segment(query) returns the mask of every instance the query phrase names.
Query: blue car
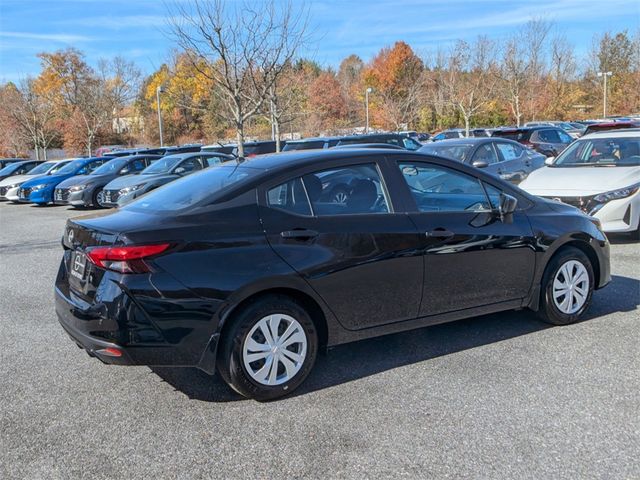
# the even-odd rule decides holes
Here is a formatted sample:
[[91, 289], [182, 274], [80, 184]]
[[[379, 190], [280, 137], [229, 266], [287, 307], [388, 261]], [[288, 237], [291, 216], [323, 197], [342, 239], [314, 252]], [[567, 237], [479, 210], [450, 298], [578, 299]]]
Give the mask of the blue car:
[[25, 203], [34, 203], [40, 205], [44, 205], [53, 202], [53, 195], [55, 187], [64, 180], [77, 175], [85, 175], [90, 173], [95, 169], [112, 158], [108, 157], [93, 157], [91, 158], [84, 158], [74, 159], [54, 174], [50, 175], [41, 176], [25, 182], [20, 187], [18, 191], [18, 201]]

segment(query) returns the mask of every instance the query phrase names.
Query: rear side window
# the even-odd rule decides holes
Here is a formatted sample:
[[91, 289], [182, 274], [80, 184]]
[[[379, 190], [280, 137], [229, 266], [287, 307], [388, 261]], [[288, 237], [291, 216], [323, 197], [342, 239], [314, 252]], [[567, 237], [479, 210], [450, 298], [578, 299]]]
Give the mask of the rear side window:
[[287, 143], [283, 149], [283, 151], [302, 150], [316, 149], [320, 149], [324, 148], [324, 141], [311, 141], [307, 142], [299, 142]]
[[217, 165], [223, 162], [223, 158], [215, 156], [210, 156], [212, 157], [203, 157], [205, 168]]
[[143, 159], [137, 159], [130, 163], [130, 170], [133, 171], [138, 172], [143, 170], [146, 166], [145, 160]]
[[486, 143], [481, 145], [475, 153], [473, 157], [473, 161], [483, 161], [489, 164], [497, 163], [498, 159], [495, 151], [493, 147], [490, 143]]
[[385, 213], [389, 212], [387, 197], [375, 164], [349, 166], [317, 172], [303, 176], [305, 188], [312, 206], [313, 213], [318, 216], [335, 215], [343, 215]]
[[496, 143], [496, 147], [501, 154], [504, 160], [508, 161], [509, 160], [513, 160], [518, 158], [521, 154], [521, 148], [515, 145], [508, 143]]

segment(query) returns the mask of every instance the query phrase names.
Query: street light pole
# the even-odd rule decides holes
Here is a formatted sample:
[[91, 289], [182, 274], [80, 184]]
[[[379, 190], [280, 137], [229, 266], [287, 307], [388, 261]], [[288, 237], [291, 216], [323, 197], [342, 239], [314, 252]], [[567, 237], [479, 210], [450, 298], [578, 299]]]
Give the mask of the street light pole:
[[369, 131], [369, 94], [374, 90], [370, 87], [368, 87], [365, 91], [365, 101], [366, 105], [365, 109], [366, 113], [366, 118], [365, 133], [366, 135]]
[[603, 118], [606, 118], [607, 112], [607, 77], [611, 77], [613, 72], [609, 71], [607, 72], [597, 72], [597, 76], [599, 77], [603, 77]]
[[158, 117], [159, 131], [160, 147], [163, 147], [163, 130], [161, 110], [160, 101], [160, 93], [165, 91], [162, 85], [161, 85], [156, 88], [157, 104]]

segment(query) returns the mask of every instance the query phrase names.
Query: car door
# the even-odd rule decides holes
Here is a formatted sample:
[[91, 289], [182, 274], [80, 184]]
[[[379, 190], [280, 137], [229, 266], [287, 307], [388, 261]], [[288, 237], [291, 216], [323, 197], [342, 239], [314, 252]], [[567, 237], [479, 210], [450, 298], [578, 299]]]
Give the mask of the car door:
[[[379, 165], [373, 157], [357, 161], [350, 158], [348, 163], [336, 163], [294, 174], [275, 180], [259, 189], [260, 216], [270, 245], [281, 258], [300, 274], [328, 305], [345, 328], [356, 330], [416, 318], [418, 314], [421, 299], [424, 266], [420, 249], [421, 239], [411, 219], [399, 209], [382, 179]], [[348, 176], [349, 194], [344, 203], [333, 202], [330, 195], [336, 181], [344, 181]]]
[[502, 168], [501, 178], [514, 183], [520, 183], [530, 172], [532, 168], [529, 156], [525, 154], [524, 148], [515, 143], [503, 141], [495, 141], [494, 145], [499, 155]]
[[526, 199], [522, 196], [520, 208], [509, 218], [501, 219], [496, 213], [501, 191], [496, 185], [441, 163], [409, 159], [399, 161], [396, 166], [402, 177], [408, 198], [412, 203], [410, 216], [422, 234], [425, 275], [421, 316], [427, 316], [511, 301], [515, 305], [529, 293], [535, 266], [532, 231], [524, 210]]

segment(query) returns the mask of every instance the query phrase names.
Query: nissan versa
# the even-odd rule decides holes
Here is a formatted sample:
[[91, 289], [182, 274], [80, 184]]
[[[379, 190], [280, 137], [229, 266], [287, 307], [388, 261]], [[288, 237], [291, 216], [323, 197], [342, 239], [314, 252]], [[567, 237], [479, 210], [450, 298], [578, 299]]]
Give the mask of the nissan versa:
[[[489, 174], [456, 161], [406, 151], [374, 149], [296, 151], [260, 157], [242, 163], [230, 162], [183, 178], [158, 189], [112, 213], [69, 220], [63, 235], [64, 254], [55, 284], [56, 309], [61, 325], [78, 345], [107, 364], [197, 367], [211, 374], [217, 369], [224, 380], [240, 394], [260, 400], [276, 399], [296, 389], [308, 375], [321, 348], [357, 340], [499, 311], [524, 308], [535, 310], [543, 320], [559, 326], [577, 321], [590, 305], [593, 291], [610, 282], [609, 244], [597, 220], [568, 205], [535, 197]], [[350, 176], [346, 201], [334, 201], [329, 194], [334, 180], [344, 182]]]
[[111, 158], [107, 157], [94, 157], [92, 158], [83, 158], [72, 160], [60, 169], [55, 172], [44, 176], [40, 176], [24, 182], [18, 190], [18, 201], [25, 203], [34, 203], [38, 205], [45, 205], [54, 201], [54, 190], [57, 185], [67, 179], [77, 175], [86, 175]]

